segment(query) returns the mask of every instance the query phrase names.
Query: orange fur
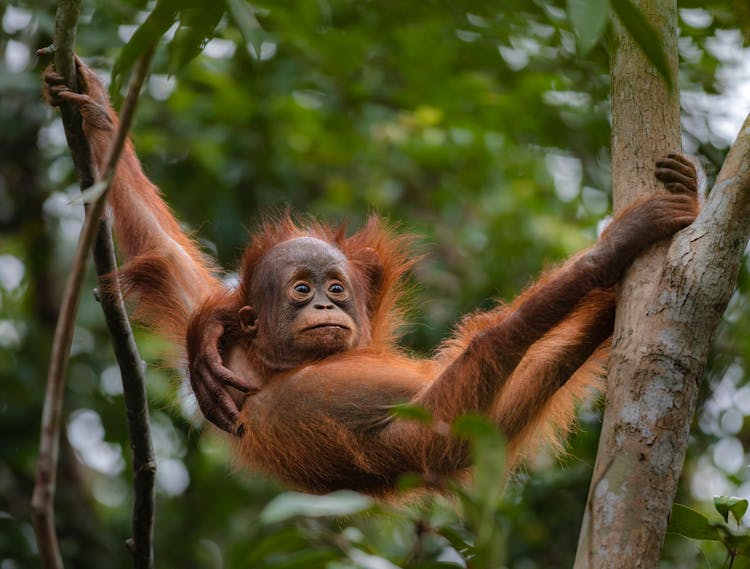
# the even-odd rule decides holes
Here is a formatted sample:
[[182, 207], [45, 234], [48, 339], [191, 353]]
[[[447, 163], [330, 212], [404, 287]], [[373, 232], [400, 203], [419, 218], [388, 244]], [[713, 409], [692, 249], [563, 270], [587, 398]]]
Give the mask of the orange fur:
[[[114, 219], [114, 228], [118, 244], [129, 262], [119, 270], [125, 293], [134, 293], [138, 296], [137, 317], [160, 332], [173, 338], [184, 338], [188, 321], [202, 299], [221, 288], [220, 282], [213, 275], [213, 264], [180, 227], [170, 209], [160, 196], [160, 191], [144, 174], [131, 142], [127, 141], [115, 172], [110, 190], [108, 203]], [[105, 89], [94, 73], [78, 62], [79, 81], [91, 101], [80, 106], [84, 131], [89, 141], [95, 169], [104, 169], [113, 134], [119, 122], [117, 115], [111, 107]]]
[[[288, 213], [262, 223], [243, 255], [237, 289], [225, 290], [213, 274], [213, 266], [182, 231], [154, 185], [144, 176], [131, 144], [127, 145], [109, 197], [120, 247], [129, 259], [122, 273], [126, 291], [139, 296], [138, 316], [187, 348], [190, 379], [201, 407], [209, 419], [238, 437], [238, 454], [254, 467], [313, 493], [349, 488], [377, 495], [391, 494], [403, 473], [420, 473], [427, 486], [439, 485], [445, 477], [460, 477], [471, 464], [467, 443], [452, 436], [449, 425], [463, 413], [486, 412], [507, 435], [513, 465], [535, 454], [544, 442], [559, 448], [574, 419], [576, 402], [598, 382], [615, 316], [613, 288], [625, 268], [642, 249], [690, 223], [698, 209], [688, 167], [679, 160], [665, 163], [660, 179], [673, 182], [677, 192], [649, 197], [617, 216], [594, 247], [546, 274], [510, 305], [467, 316], [432, 358], [422, 360], [405, 356], [395, 344], [403, 321], [403, 277], [415, 260], [409, 251], [413, 238], [394, 233], [375, 215], [353, 236], [312, 219], [297, 223]], [[101, 167], [117, 118], [93, 73], [78, 62], [87, 96], [65, 94], [51, 71], [46, 74], [51, 101], [64, 100], [79, 105], [95, 160]], [[429, 424], [395, 418], [391, 407], [405, 402], [424, 407], [433, 417]], [[307, 313], [314, 308], [321, 314], [339, 312], [338, 321], [311, 320]], [[287, 351], [260, 353], [259, 342], [284, 345]], [[316, 339], [312, 347], [297, 345], [297, 336]], [[269, 354], [286, 354], [293, 363], [269, 360]], [[295, 329], [297, 314], [304, 312], [306, 320]], [[309, 275], [299, 290], [292, 283]], [[300, 301], [309, 294], [321, 301]]]
[[[298, 224], [287, 211], [281, 216], [265, 220], [254, 234], [243, 255], [240, 268], [241, 284], [237, 296], [240, 300], [249, 298], [254, 270], [272, 248], [279, 243], [303, 236], [314, 237], [332, 245], [341, 251], [350, 260], [355, 279], [362, 287], [361, 293], [368, 306], [365, 310], [368, 314], [370, 334], [374, 345], [394, 345], [404, 320], [403, 308], [399, 302], [404, 289], [404, 277], [416, 261], [410, 250], [414, 240], [413, 236], [396, 233], [385, 225], [378, 216], [371, 216], [361, 229], [349, 237], [345, 236], [345, 227], [333, 228], [311, 218]], [[376, 286], [369, 280], [367, 264], [372, 262], [377, 263], [378, 282]], [[362, 252], [372, 252], [374, 260], [368, 255]]]

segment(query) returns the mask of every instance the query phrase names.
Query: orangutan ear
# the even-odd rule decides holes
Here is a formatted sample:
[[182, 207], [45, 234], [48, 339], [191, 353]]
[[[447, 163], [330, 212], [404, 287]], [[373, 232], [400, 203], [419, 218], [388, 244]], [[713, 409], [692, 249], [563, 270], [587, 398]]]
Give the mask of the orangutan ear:
[[257, 313], [251, 306], [246, 305], [239, 309], [237, 314], [241, 329], [246, 333], [254, 336], [257, 332]]

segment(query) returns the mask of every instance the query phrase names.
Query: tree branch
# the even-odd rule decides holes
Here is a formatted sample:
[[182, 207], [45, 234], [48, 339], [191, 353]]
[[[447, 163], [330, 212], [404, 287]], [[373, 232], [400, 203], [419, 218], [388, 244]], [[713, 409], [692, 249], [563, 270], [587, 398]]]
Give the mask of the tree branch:
[[[675, 236], [664, 257], [649, 255], [636, 261], [622, 285], [609, 372], [606, 412], [576, 559], [575, 569], [657, 568], [672, 503], [684, 461], [691, 422], [695, 410], [699, 386], [713, 334], [733, 292], [743, 252], [750, 236], [750, 116], [736, 139], [702, 211], [693, 224]], [[626, 184], [635, 192], [653, 191], [653, 159], [677, 147], [679, 137], [672, 114], [678, 110], [674, 93], [660, 95], [651, 91], [656, 75], [637, 53], [630, 52], [629, 42], [616, 27], [616, 45], [613, 67], [613, 176], [616, 193]], [[639, 5], [653, 22], [656, 13], [676, 66], [675, 6], [673, 0], [639, 0]]]
[[136, 569], [151, 569], [153, 565], [154, 490], [156, 464], [152, 442], [145, 379], [145, 365], [142, 361], [135, 342], [117, 279], [112, 277], [116, 264], [115, 254], [108, 220], [102, 220], [94, 247], [94, 259], [97, 272], [100, 278], [107, 276], [107, 285], [99, 290], [99, 296], [121, 373], [131, 446], [133, 454], [134, 496], [132, 523], [132, 538], [128, 540], [128, 546], [131, 551]]
[[[31, 506], [41, 556], [47, 568], [61, 569], [63, 565], [54, 526], [54, 505], [65, 377], [75, 321], [90, 247], [96, 234], [95, 259], [99, 275], [110, 274], [115, 270], [114, 252], [108, 224], [101, 221], [110, 184], [131, 123], [138, 97], [153, 51], [149, 50], [141, 59], [134, 73], [128, 95], [122, 109], [122, 118], [103, 173], [98, 179], [104, 189], [88, 210], [65, 289], [53, 340], [42, 419], [39, 462]], [[154, 463], [145, 393], [144, 374], [118, 288], [114, 286], [103, 298], [102, 304], [122, 373], [131, 437], [133, 441], [136, 494], [135, 500], [133, 548], [135, 567], [152, 568], [153, 494]], [[80, 11], [80, 0], [61, 0], [57, 10], [55, 33], [55, 66], [74, 90], [77, 86], [73, 56], [77, 22]], [[65, 132], [82, 188], [92, 187], [94, 179], [88, 143], [82, 131], [80, 116], [75, 108], [62, 104], [61, 113]]]
[[[135, 569], [151, 569], [153, 565], [154, 485], [156, 465], [152, 443], [146, 387], [145, 366], [140, 356], [134, 339], [117, 278], [111, 278], [116, 272], [116, 260], [109, 221], [102, 218], [94, 247], [94, 259], [100, 283], [104, 277], [108, 277], [106, 286], [100, 288], [100, 300], [121, 373], [131, 446], [133, 454], [134, 494], [132, 525], [132, 537], [127, 542], [132, 554]], [[153, 52], [153, 48], [146, 52], [136, 64], [130, 87], [121, 111], [121, 122], [113, 144], [110, 149], [106, 168], [103, 176], [109, 188], [132, 121], [141, 87], [145, 79]], [[104, 202], [106, 195], [97, 201]]]

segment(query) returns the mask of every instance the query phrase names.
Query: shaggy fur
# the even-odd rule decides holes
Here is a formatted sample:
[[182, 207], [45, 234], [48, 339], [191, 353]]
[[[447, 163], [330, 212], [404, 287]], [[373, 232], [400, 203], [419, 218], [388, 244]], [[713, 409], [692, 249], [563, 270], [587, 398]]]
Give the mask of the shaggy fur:
[[[238, 287], [227, 291], [213, 274], [213, 266], [183, 232], [154, 186], [145, 176], [129, 143], [112, 185], [110, 203], [120, 246], [129, 259], [122, 273], [126, 290], [138, 295], [138, 317], [187, 348], [191, 380], [203, 412], [222, 428], [238, 435], [237, 453], [252, 466], [311, 493], [348, 488], [379, 495], [391, 494], [404, 473], [419, 473], [427, 486], [440, 485], [446, 477], [460, 477], [471, 464], [466, 442], [451, 435], [450, 423], [465, 413], [488, 413], [508, 438], [512, 464], [534, 455], [545, 441], [558, 448], [574, 419], [575, 404], [600, 376], [614, 322], [614, 286], [635, 256], [646, 247], [689, 224], [697, 213], [694, 169], [678, 155], [656, 172], [672, 193], [661, 193], [635, 204], [615, 218], [594, 247], [544, 275], [511, 304], [465, 317], [432, 359], [413, 358], [400, 351], [397, 342], [404, 316], [402, 298], [404, 276], [414, 262], [411, 237], [397, 234], [374, 216], [354, 235], [311, 219], [299, 224], [287, 213], [265, 221], [252, 238], [241, 260]], [[323, 259], [335, 259], [352, 288], [348, 311], [358, 331], [353, 345], [309, 357], [299, 365], [259, 358], [257, 342], [281, 343], [295, 336], [274, 337], [265, 323], [283, 320], [278, 294], [257, 276], [276, 277], [288, 268], [264, 263], [279, 244], [286, 244], [308, 254], [291, 240], [314, 237]], [[96, 163], [102, 165], [117, 117], [95, 75], [79, 62], [78, 69], [86, 95], [68, 93], [52, 70], [45, 75], [53, 105], [63, 100], [79, 105]], [[402, 402], [424, 407], [432, 417], [428, 423], [396, 418], [390, 410]]]

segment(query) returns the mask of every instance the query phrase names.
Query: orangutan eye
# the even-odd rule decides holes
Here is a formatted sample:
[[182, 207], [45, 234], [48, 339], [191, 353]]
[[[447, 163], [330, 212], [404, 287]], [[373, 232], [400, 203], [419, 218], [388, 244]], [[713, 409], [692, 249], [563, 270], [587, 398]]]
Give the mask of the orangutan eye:
[[330, 285], [329, 290], [330, 293], [338, 295], [343, 294], [345, 291], [344, 286], [340, 283], [334, 283]]
[[310, 286], [305, 283], [298, 283], [294, 285], [293, 290], [298, 293], [304, 295], [309, 294], [311, 291]]

